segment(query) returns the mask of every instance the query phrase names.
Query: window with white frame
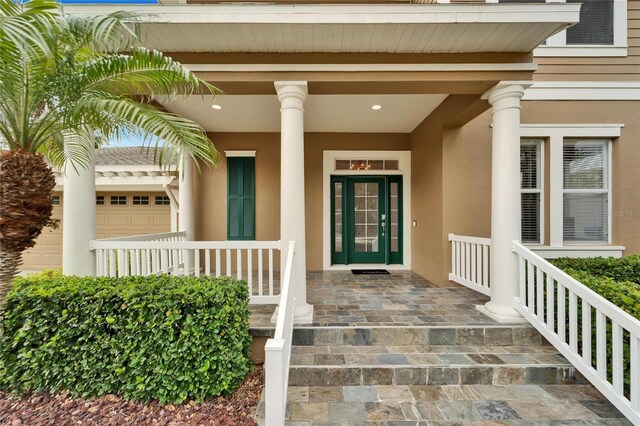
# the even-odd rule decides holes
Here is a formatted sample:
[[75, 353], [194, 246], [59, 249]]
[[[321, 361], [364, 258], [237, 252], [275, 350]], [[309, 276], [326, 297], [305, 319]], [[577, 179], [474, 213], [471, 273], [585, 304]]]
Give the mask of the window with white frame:
[[565, 244], [600, 244], [609, 242], [609, 218], [611, 187], [610, 181], [609, 152], [610, 140], [565, 139], [563, 145], [563, 240]]
[[536, 244], [542, 243], [543, 237], [542, 233], [543, 213], [542, 209], [543, 203], [543, 180], [542, 175], [543, 171], [542, 162], [542, 140], [521, 140], [520, 160], [521, 180], [521, 238], [523, 243]]
[[535, 56], [627, 56], [627, 0], [499, 0], [500, 3], [581, 3], [579, 23], [553, 36], [546, 41], [543, 46], [535, 51]]

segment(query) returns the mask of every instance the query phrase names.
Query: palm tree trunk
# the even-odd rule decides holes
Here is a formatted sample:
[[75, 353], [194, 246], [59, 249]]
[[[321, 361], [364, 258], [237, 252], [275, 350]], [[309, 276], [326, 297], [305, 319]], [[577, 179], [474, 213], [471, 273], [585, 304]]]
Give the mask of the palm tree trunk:
[[0, 317], [2, 314], [3, 306], [6, 295], [12, 287], [12, 282], [19, 272], [22, 262], [21, 253], [8, 251], [0, 249]]
[[55, 177], [50, 167], [45, 161], [42, 155], [21, 150], [0, 152], [0, 310], [5, 296], [11, 287], [11, 282], [18, 272], [22, 262], [21, 255], [23, 251], [35, 245], [35, 241], [42, 231], [44, 226], [57, 224], [51, 221], [52, 203], [51, 193], [55, 186]]

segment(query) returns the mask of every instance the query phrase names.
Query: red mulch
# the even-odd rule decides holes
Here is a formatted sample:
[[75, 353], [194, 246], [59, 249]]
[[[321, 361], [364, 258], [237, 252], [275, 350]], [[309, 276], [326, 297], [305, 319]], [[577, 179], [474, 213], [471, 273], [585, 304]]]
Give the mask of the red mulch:
[[110, 395], [94, 399], [72, 398], [68, 395], [33, 394], [20, 397], [0, 392], [0, 425], [22, 426], [33, 425], [41, 426], [48, 425], [64, 426], [69, 425], [94, 425], [105, 426], [138, 425], [160, 425], [169, 426], [188, 425], [235, 426], [256, 425], [253, 417], [262, 392], [264, 381], [262, 366], [256, 366], [239, 389], [230, 398], [218, 397], [203, 403], [190, 402], [180, 405], [159, 405], [156, 401], [145, 404], [127, 401], [118, 396]]

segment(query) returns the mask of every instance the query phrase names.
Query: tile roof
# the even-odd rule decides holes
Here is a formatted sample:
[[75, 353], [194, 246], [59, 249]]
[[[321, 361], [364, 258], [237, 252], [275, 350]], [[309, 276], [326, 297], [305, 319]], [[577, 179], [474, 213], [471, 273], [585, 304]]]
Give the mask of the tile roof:
[[153, 165], [158, 163], [154, 159], [154, 150], [138, 146], [134, 146], [132, 147], [110, 147], [97, 149], [95, 155], [95, 161], [97, 166], [128, 165]]

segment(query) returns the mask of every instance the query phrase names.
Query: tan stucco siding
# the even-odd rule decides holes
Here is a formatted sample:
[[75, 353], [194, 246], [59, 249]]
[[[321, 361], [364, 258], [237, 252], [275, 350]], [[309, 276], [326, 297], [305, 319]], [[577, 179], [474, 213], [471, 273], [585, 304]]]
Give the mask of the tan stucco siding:
[[[323, 201], [323, 150], [409, 150], [409, 135], [405, 134], [310, 133], [305, 133], [305, 198], [306, 210], [307, 270], [322, 270], [323, 219], [322, 215]], [[256, 240], [278, 240], [280, 231], [280, 133], [213, 133], [209, 135], [220, 152], [227, 150], [256, 150]], [[217, 168], [204, 168], [198, 179], [197, 192], [197, 240], [227, 240], [227, 177], [226, 161]]]
[[541, 81], [638, 81], [640, 73], [640, 0], [628, 0], [628, 14], [627, 18], [628, 26], [628, 48], [626, 57], [535, 57], [534, 62], [539, 66], [538, 70], [534, 75], [534, 80]]

